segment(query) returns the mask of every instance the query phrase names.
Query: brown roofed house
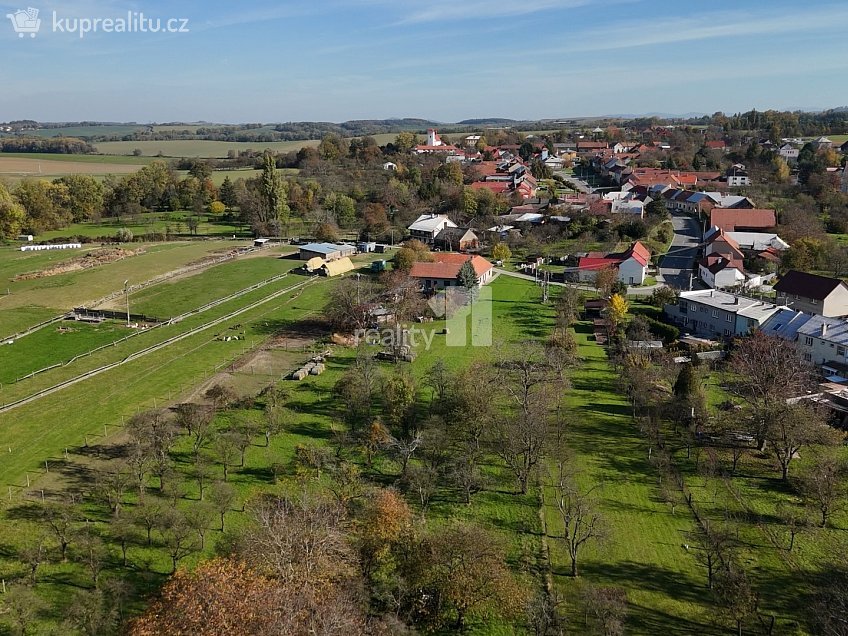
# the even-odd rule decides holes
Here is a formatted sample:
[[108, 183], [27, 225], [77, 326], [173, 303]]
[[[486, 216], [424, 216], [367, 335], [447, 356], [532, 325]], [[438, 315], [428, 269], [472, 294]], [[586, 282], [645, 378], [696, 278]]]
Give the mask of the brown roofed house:
[[777, 297], [778, 304], [785, 304], [796, 310], [828, 317], [835, 317], [848, 316], [848, 285], [840, 279], [826, 277], [790, 269], [774, 287]]
[[773, 229], [776, 225], [776, 215], [774, 209], [756, 209], [714, 208], [710, 214], [710, 225], [717, 227], [725, 232], [744, 231], [758, 232]]
[[475, 250], [479, 248], [479, 238], [470, 228], [454, 227], [456, 228], [446, 227], [434, 238], [434, 245], [443, 250], [450, 251], [460, 251]]

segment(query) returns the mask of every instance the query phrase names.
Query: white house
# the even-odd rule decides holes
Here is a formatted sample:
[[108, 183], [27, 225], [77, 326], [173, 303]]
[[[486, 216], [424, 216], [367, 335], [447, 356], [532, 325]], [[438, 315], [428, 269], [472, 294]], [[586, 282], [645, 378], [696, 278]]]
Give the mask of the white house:
[[786, 143], [779, 147], [778, 153], [782, 158], [788, 162], [793, 162], [798, 160], [800, 150], [792, 144]]
[[583, 282], [594, 282], [598, 271], [613, 268], [618, 270], [618, 280], [628, 285], [642, 285], [646, 278], [651, 255], [650, 251], [638, 240], [626, 251], [622, 253], [613, 253], [607, 254], [590, 252], [587, 256], [580, 258], [578, 262], [578, 281]]
[[727, 183], [728, 187], [742, 187], [750, 185], [751, 181], [745, 166], [742, 164], [735, 164], [727, 170], [726, 175]]
[[382, 167], [383, 167], [383, 170], [390, 171], [396, 171], [398, 167], [396, 163], [390, 162], [385, 162]]
[[411, 236], [424, 242], [431, 243], [440, 232], [447, 227], [454, 228], [458, 227], [447, 215], [429, 214], [423, 214], [412, 224], [408, 228]]
[[702, 281], [711, 288], [716, 288], [720, 289], [736, 287], [745, 283], [746, 278], [743, 272], [729, 260], [720, 255], [713, 254], [706, 257], [699, 262], [699, 276]]

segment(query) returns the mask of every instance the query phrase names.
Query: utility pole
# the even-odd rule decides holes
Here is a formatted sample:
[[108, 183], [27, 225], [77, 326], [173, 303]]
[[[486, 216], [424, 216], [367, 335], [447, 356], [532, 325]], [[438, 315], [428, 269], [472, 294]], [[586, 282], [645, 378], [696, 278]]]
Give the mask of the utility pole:
[[128, 329], [130, 326], [130, 314], [129, 297], [129, 293], [128, 280], [124, 280], [124, 290], [126, 298], [126, 305], [127, 325]]

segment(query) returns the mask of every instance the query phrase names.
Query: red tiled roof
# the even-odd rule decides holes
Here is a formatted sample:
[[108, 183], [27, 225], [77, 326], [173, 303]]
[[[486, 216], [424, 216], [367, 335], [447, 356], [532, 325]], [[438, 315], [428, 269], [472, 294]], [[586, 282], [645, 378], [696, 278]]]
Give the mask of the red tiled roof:
[[578, 262], [578, 268], [582, 270], [598, 271], [608, 268], [617, 267], [621, 262], [618, 258], [608, 258], [604, 257], [600, 258], [586, 257], [581, 257]]
[[722, 149], [726, 148], [726, 142], [722, 140], [717, 141], [707, 141], [705, 144], [706, 147], [712, 149]]
[[631, 247], [629, 251], [634, 258], [644, 266], [646, 266], [650, 260], [651, 256], [650, 250], [637, 240]]
[[477, 190], [484, 189], [488, 189], [497, 194], [507, 193], [511, 189], [511, 185], [509, 182], [499, 181], [483, 181], [481, 182], [475, 182], [470, 185], [471, 188]]
[[775, 210], [771, 209], [744, 209], [722, 208], [713, 208], [710, 217], [710, 225], [716, 226], [725, 231], [736, 231], [737, 228], [768, 229], [773, 228], [776, 224], [776, 219]]
[[443, 252], [433, 254], [436, 262], [415, 262], [409, 274], [415, 278], [425, 278], [449, 280], [456, 279], [463, 264], [470, 260], [478, 277], [482, 276], [493, 268], [492, 264], [484, 258], [476, 255], [470, 257], [464, 254]]

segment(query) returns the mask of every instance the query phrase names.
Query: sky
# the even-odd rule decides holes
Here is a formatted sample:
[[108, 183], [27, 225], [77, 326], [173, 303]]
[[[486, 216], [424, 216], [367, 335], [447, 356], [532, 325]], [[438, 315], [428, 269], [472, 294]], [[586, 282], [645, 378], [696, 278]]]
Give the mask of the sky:
[[[742, 112], [751, 109], [816, 109], [848, 105], [848, 51], [844, 35], [848, 27], [848, 3], [812, 0], [685, 0], [285, 0], [270, 2], [76, 0], [14, 4], [0, 0], [0, 120], [180, 122], [206, 121], [224, 123], [349, 120], [415, 117], [445, 122], [488, 117], [539, 119], [613, 114]], [[138, 14], [189, 32], [102, 32], [80, 33], [79, 25], [134, 16]], [[16, 33], [6, 14], [37, 7], [42, 24], [36, 37]]]

